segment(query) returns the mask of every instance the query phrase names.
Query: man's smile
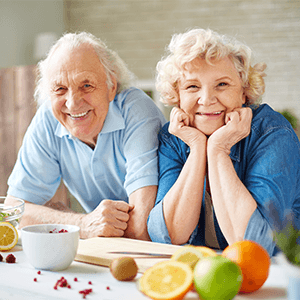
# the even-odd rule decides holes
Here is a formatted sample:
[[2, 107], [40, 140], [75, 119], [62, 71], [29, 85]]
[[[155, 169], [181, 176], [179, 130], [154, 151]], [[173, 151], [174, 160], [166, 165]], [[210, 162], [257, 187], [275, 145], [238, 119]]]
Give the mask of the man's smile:
[[70, 114], [72, 113], [68, 114], [71, 118], [77, 119], [75, 118], [81, 118], [85, 116], [89, 113], [90, 110], [87, 111], [82, 113], [76, 114]]

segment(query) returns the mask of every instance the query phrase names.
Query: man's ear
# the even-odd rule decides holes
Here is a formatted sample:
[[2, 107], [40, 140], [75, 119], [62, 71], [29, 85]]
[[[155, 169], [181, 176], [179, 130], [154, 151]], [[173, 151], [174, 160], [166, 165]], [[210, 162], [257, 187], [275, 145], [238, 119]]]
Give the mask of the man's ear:
[[112, 85], [109, 89], [109, 100], [110, 102], [114, 100], [117, 90], [117, 81], [115, 77], [111, 75], [110, 74], [111, 78]]

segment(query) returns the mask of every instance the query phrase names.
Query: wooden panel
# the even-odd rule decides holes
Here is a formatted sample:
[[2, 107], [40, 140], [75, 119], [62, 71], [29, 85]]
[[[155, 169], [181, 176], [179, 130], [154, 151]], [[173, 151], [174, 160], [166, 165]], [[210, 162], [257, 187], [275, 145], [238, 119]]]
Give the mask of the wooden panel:
[[[34, 93], [36, 77], [36, 66], [32, 65], [33, 66], [18, 66], [0, 70], [0, 103], [1, 103], [0, 118], [0, 195], [6, 195], [7, 189], [7, 181], [16, 161], [18, 152], [22, 142], [25, 133], [36, 111], [36, 104], [34, 100]], [[60, 201], [69, 207], [69, 199], [66, 187], [62, 183], [51, 201], [56, 202]]]
[[0, 89], [1, 101], [1, 141], [0, 154], [1, 176], [1, 184], [0, 193], [5, 196], [7, 187], [6, 182], [8, 177], [7, 175], [11, 172], [14, 165], [15, 155], [15, 121], [14, 107], [15, 91], [15, 82], [14, 69], [7, 69], [1, 72], [1, 85]]
[[16, 126], [16, 150], [18, 151], [22, 143], [23, 137], [33, 117], [36, 110], [36, 104], [33, 95], [34, 95], [35, 81], [36, 76], [35, 71], [35, 66], [22, 66], [15, 68], [16, 92], [15, 104]]

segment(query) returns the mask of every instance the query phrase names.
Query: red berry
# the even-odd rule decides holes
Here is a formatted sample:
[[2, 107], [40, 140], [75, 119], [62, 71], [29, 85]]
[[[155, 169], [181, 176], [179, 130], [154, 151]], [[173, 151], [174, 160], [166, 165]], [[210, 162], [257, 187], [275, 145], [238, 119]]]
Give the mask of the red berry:
[[60, 287], [64, 287], [71, 288], [70, 284], [68, 284], [67, 280], [63, 277], [61, 277], [58, 281], [57, 279], [56, 285], [55, 283], [54, 289], [57, 289], [58, 285]]
[[6, 262], [9, 263], [15, 263], [16, 261], [16, 259], [14, 255], [13, 254], [9, 254], [6, 258]]
[[41, 271], [38, 271], [37, 274], [40, 275], [41, 273]]
[[78, 281], [77, 277], [75, 277], [74, 280], [76, 283]]
[[92, 285], [92, 282], [90, 281], [89, 280], [88, 284]]
[[37, 278], [34, 278], [34, 281], [37, 282]]
[[108, 286], [105, 288], [108, 290], [110, 290], [110, 287]]
[[86, 289], [78, 292], [81, 294], [82, 294], [84, 299], [86, 298], [86, 295], [90, 294], [92, 291], [92, 289]]

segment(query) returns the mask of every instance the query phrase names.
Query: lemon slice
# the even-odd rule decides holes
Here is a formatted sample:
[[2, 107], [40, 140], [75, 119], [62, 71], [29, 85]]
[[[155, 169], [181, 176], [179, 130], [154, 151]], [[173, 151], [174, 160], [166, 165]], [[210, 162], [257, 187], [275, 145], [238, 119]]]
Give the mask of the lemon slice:
[[175, 300], [183, 299], [186, 293], [188, 293], [192, 289], [193, 285], [193, 272], [190, 267], [186, 264], [181, 262], [170, 260], [165, 261], [157, 263], [153, 266], [145, 271], [145, 272], [139, 281], [139, 290], [146, 295], [152, 299], [161, 300]]
[[195, 246], [187, 245], [188, 246], [184, 246], [179, 249], [172, 255], [171, 260], [179, 261], [184, 263], [190, 266], [192, 270], [193, 270], [196, 264], [200, 259], [204, 258], [204, 254], [196, 247]]
[[208, 247], [204, 246], [194, 246], [205, 256], [203, 257], [216, 256], [218, 255], [216, 251]]
[[13, 225], [8, 222], [1, 222], [0, 225], [0, 251], [8, 251], [14, 247], [17, 243], [18, 239], [18, 233], [16, 229]]

